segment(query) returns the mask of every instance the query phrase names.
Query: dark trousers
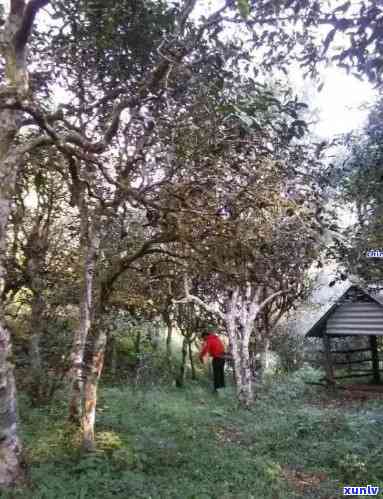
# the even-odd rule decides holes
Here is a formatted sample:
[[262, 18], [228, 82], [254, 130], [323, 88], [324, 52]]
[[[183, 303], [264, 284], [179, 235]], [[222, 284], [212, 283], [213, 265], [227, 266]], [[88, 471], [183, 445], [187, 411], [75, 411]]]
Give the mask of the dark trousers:
[[213, 370], [214, 384], [214, 390], [225, 387], [224, 372], [225, 359], [224, 358], [214, 357], [212, 361]]

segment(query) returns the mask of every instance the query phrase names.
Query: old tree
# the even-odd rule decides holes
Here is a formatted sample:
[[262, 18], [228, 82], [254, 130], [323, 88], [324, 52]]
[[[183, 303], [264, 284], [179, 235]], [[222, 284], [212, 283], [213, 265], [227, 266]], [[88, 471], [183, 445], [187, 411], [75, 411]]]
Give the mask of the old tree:
[[[0, 488], [12, 485], [22, 476], [20, 443], [17, 430], [16, 395], [9, 323], [5, 319], [9, 302], [19, 310], [20, 292], [27, 296], [30, 379], [37, 400], [41, 398], [44, 367], [39, 349], [45, 333], [39, 318], [72, 315], [70, 346], [53, 359], [67, 359], [67, 383], [71, 394], [68, 412], [72, 420], [82, 423], [84, 448], [93, 449], [97, 386], [102, 370], [109, 330], [103, 321], [125, 276], [129, 276], [128, 292], [140, 287], [148, 300], [166, 288], [166, 299], [159, 306], [172, 328], [173, 298], [194, 302], [220, 317], [226, 327], [234, 357], [238, 399], [246, 406], [252, 402], [253, 390], [249, 367], [249, 338], [256, 334], [261, 312], [283, 296], [297, 296], [305, 271], [320, 251], [323, 226], [319, 213], [323, 192], [320, 148], [304, 143], [306, 128], [299, 100], [283, 85], [264, 86], [256, 79], [263, 69], [286, 68], [291, 58], [298, 57], [314, 71], [317, 62], [332, 56], [331, 47], [340, 32], [349, 44], [333, 57], [339, 64], [350, 65], [355, 58], [357, 68], [379, 84], [381, 73], [381, 9], [378, 2], [346, 3], [332, 11], [324, 11], [319, 2], [225, 1], [214, 11], [201, 13], [195, 0], [168, 2], [10, 0], [7, 11], [0, 12]], [[320, 51], [314, 32], [320, 24], [330, 28]], [[224, 29], [238, 25], [242, 33], [229, 40]], [[144, 273], [155, 265], [161, 271], [155, 276]], [[33, 197], [36, 206], [28, 212], [27, 196]], [[371, 37], [367, 37], [362, 27], [370, 27]]]
[[[297, 141], [302, 133], [301, 127], [304, 122], [297, 119], [300, 104], [293, 100], [277, 100], [271, 91], [252, 91], [245, 85], [243, 89], [237, 88], [237, 99], [235, 104], [228, 99], [223, 108], [229, 114], [225, 117], [213, 107], [208, 114], [206, 103], [200, 115], [195, 108], [193, 115], [195, 125], [189, 133], [180, 125], [183, 169], [191, 168], [190, 175], [179, 173], [190, 181], [183, 181], [178, 194], [180, 215], [176, 219], [180, 228], [180, 254], [189, 264], [184, 272], [184, 296], [174, 303], [192, 302], [221, 319], [228, 334], [234, 362], [238, 400], [245, 406], [251, 405], [253, 398], [253, 385], [249, 361], [249, 342], [253, 334], [258, 342], [261, 336], [256, 330], [260, 315], [265, 307], [282, 295], [297, 295], [307, 269], [317, 256], [321, 246], [321, 225], [314, 218], [319, 192], [318, 175], [314, 172], [320, 164], [314, 153]], [[273, 103], [267, 115], [260, 111], [269, 98]], [[246, 97], [241, 98], [241, 89]], [[188, 210], [182, 210], [182, 203]], [[207, 164], [209, 175], [206, 179]]]
[[[46, 137], [33, 138], [21, 143], [20, 137], [21, 117], [17, 109], [17, 103], [26, 102], [31, 99], [27, 66], [27, 45], [35, 17], [39, 10], [47, 4], [47, 0], [30, 1], [26, 6], [24, 1], [11, 1], [9, 14], [1, 33], [1, 53], [5, 60], [5, 79], [0, 91], [0, 253], [4, 255], [6, 240], [6, 229], [11, 207], [18, 172], [27, 154], [32, 153], [34, 149], [44, 146], [47, 141]], [[0, 377], [1, 395], [0, 430], [1, 434], [0, 451], [0, 487], [12, 484], [21, 476], [20, 461], [20, 444], [17, 433], [16, 414], [16, 399], [13, 367], [10, 361], [11, 350], [10, 335], [4, 320], [4, 310], [0, 303]], [[4, 263], [0, 261], [0, 291], [2, 292], [5, 272]]]

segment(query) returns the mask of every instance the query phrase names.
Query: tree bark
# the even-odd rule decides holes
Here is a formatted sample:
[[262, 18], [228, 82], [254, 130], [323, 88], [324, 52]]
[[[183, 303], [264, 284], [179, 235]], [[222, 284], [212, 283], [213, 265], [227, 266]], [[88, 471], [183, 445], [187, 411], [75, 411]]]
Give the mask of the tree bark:
[[164, 313], [164, 320], [166, 324], [167, 328], [166, 345], [166, 354], [168, 362], [170, 369], [172, 366], [172, 342], [174, 327], [174, 314], [172, 310], [169, 310]]
[[154, 317], [150, 327], [150, 341], [153, 349], [155, 352], [158, 348], [160, 343], [161, 332], [160, 334], [160, 321], [161, 317], [159, 316], [155, 316], [157, 317]]
[[105, 352], [107, 341], [107, 331], [101, 326], [96, 339], [92, 358], [84, 389], [84, 411], [82, 420], [83, 436], [83, 449], [87, 451], [91, 451], [95, 450], [95, 441], [94, 432], [96, 411], [97, 399], [97, 392], [98, 384], [102, 371], [104, 362]]
[[[10, 335], [4, 320], [4, 303], [0, 299], [0, 489], [6, 488], [15, 484], [23, 475], [20, 463], [21, 445], [18, 438], [17, 427], [16, 392], [13, 366], [10, 360], [11, 352], [11, 346]], [[12, 0], [10, 6], [10, 11], [2, 31], [1, 55], [5, 60], [5, 73], [6, 81], [0, 92], [0, 103], [10, 97], [25, 96], [28, 90], [28, 76], [25, 55], [26, 46], [35, 15], [42, 4], [36, 4], [36, 10], [32, 12], [24, 12], [24, 3], [18, 3]], [[11, 201], [14, 194], [17, 175], [22, 157], [17, 154], [17, 147], [14, 140], [18, 131], [19, 123], [17, 111], [2, 109], [0, 105], [0, 256], [4, 257], [6, 246], [6, 229], [10, 215]], [[4, 263], [0, 259], [0, 296], [2, 296], [5, 282], [5, 272]]]
[[169, 320], [167, 327], [166, 347], [166, 354], [169, 362], [171, 362], [172, 352], [172, 343], [173, 329], [173, 325], [171, 321]]
[[186, 337], [184, 337], [182, 345], [182, 356], [181, 361], [180, 372], [179, 376], [177, 380], [177, 385], [181, 387], [184, 385], [185, 379], [185, 372], [186, 362], [188, 350], [188, 341]]
[[234, 329], [232, 323], [228, 328], [228, 332], [231, 344], [231, 351], [233, 359], [236, 390], [236, 394], [239, 402], [243, 407], [248, 408], [251, 406], [254, 400], [253, 388], [253, 384], [250, 367], [249, 345], [245, 335]]
[[267, 372], [270, 366], [270, 357], [269, 359], [270, 351], [270, 339], [267, 331], [265, 338], [264, 337], [263, 354], [264, 358], [263, 363], [263, 371], [266, 372]]
[[0, 321], [0, 489], [6, 488], [13, 485], [24, 476], [20, 465], [21, 447], [17, 432], [16, 389], [12, 362], [10, 362], [11, 348], [10, 336], [1, 316]]
[[196, 373], [193, 355], [192, 348], [192, 341], [189, 341], [188, 344], [189, 359], [191, 368], [191, 376], [192, 380], [196, 380]]
[[[18, 438], [17, 429], [16, 392], [13, 366], [10, 360], [11, 352], [11, 344], [10, 335], [4, 320], [4, 304], [1, 300], [0, 305], [0, 489], [11, 486], [23, 476], [20, 461], [21, 445]], [[12, 112], [0, 111], [0, 256], [5, 255], [6, 243], [6, 229], [9, 218], [12, 198], [14, 192], [18, 165], [16, 161], [15, 153], [11, 149], [11, 144], [16, 132], [16, 116]], [[5, 283], [5, 272], [4, 262], [0, 260], [0, 296], [2, 296]]]
[[86, 341], [91, 327], [93, 306], [93, 294], [94, 274], [97, 262], [98, 251], [100, 240], [93, 224], [89, 224], [89, 234], [87, 221], [82, 219], [82, 229], [85, 242], [83, 240], [83, 249], [85, 253], [83, 272], [83, 278], [80, 307], [80, 320], [79, 325], [74, 335], [71, 357], [71, 369], [70, 373], [71, 383], [71, 391], [69, 407], [69, 420], [78, 423], [81, 421], [82, 411], [83, 387], [83, 366]]

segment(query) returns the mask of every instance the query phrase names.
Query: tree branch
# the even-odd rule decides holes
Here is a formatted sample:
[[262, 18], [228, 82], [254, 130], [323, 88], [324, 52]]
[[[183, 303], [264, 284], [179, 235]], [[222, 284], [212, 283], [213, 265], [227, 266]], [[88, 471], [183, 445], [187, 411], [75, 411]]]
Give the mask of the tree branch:
[[183, 303], [194, 303], [198, 305], [210, 313], [217, 315], [223, 320], [225, 320], [225, 316], [219, 309], [215, 308], [211, 305], [209, 305], [195, 295], [190, 294], [189, 284], [186, 276], [184, 276], [184, 285], [185, 297], [180, 300], [172, 300], [172, 304]]
[[42, 147], [53, 144], [53, 140], [49, 137], [43, 136], [32, 140], [25, 145], [21, 146], [17, 149], [17, 153], [21, 156], [32, 151], [37, 148]]
[[21, 16], [24, 10], [25, 6], [25, 0], [11, 0], [10, 10], [10, 14], [12, 15], [16, 15]]
[[142, 245], [134, 254], [120, 258], [113, 266], [111, 270], [101, 284], [102, 292], [102, 301], [106, 303], [115, 282], [130, 266], [135, 261], [146, 255], [154, 253], [161, 253], [162, 251], [158, 248], [151, 247], [156, 244], [175, 242], [173, 237], [160, 236], [144, 243]]
[[287, 288], [289, 289], [279, 291], [274, 293], [267, 298], [260, 304], [257, 312], [256, 315], [257, 316], [260, 311], [270, 302], [275, 298], [285, 293], [288, 293], [291, 289], [292, 288]]
[[178, 34], [181, 34], [183, 31], [186, 23], [189, 17], [194, 9], [197, 2], [197, 0], [186, 0], [182, 10], [177, 21], [178, 21]]
[[[16, 53], [23, 51], [28, 41], [36, 15], [37, 15], [38, 11], [49, 3], [49, 0], [30, 0], [26, 7], [24, 8], [24, 12], [22, 22], [20, 28], [16, 34], [15, 39], [15, 45]], [[13, 8], [17, 4], [20, 6], [25, 2], [15, 1], [11, 3]]]

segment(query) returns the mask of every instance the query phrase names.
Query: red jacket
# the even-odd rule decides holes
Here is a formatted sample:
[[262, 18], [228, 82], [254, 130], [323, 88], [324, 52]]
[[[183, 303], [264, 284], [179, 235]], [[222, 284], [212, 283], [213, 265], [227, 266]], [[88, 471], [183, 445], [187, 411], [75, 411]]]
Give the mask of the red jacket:
[[209, 334], [209, 335], [204, 342], [201, 351], [199, 355], [201, 361], [205, 355], [208, 354], [212, 357], [221, 357], [224, 353], [225, 350], [224, 345], [220, 338], [214, 334]]

